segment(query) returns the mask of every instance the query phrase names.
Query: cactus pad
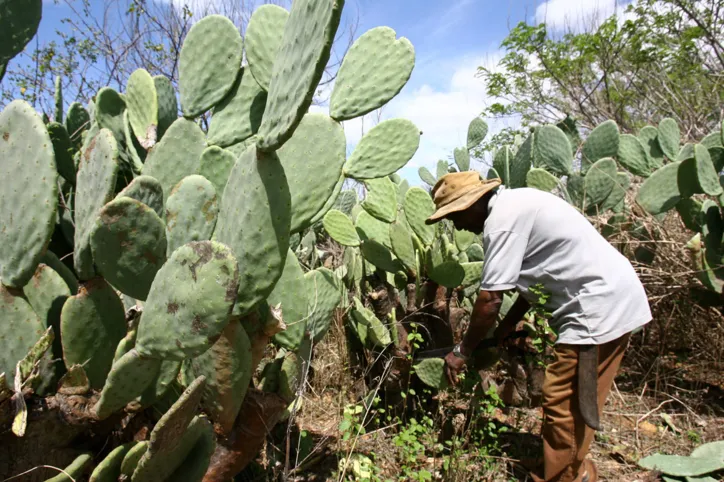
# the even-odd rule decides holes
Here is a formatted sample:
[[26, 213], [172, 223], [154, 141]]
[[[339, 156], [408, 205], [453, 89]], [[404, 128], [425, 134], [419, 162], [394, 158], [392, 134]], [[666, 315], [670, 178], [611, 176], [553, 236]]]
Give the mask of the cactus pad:
[[724, 468], [724, 459], [720, 458], [713, 458], [693, 457], [670, 455], [655, 454], [639, 460], [638, 464], [643, 468], [651, 470], [656, 470], [665, 474], [680, 477], [687, 476], [697, 476], [706, 474], [717, 471]]
[[76, 176], [75, 167], [75, 163], [72, 156], [72, 150], [70, 138], [64, 125], [56, 122], [51, 122], [46, 126], [52, 143], [55, 156], [55, 160], [58, 172], [62, 177], [70, 183], [74, 185]]
[[123, 460], [131, 449], [135, 446], [137, 442], [131, 442], [120, 445], [114, 449], [96, 466], [91, 475], [90, 482], [117, 482], [118, 478], [121, 474], [121, 467]]
[[[0, 113], [0, 226], [0, 281], [7, 286], [22, 287], [32, 276], [53, 232], [57, 208], [57, 198], [58, 192], [56, 167], [51, 140], [40, 116], [25, 101], [15, 100], [6, 106]], [[8, 8], [7, 3], [0, 7], [0, 11]]]
[[534, 152], [534, 157], [537, 167], [541, 167], [555, 174], [565, 175], [570, 174], [572, 167], [572, 150], [568, 139], [564, 132], [554, 125], [543, 125], [538, 128], [535, 133]]
[[529, 187], [538, 189], [543, 191], [550, 192], [554, 190], [559, 185], [559, 179], [544, 169], [532, 168], [528, 173], [526, 177], [526, 185]]
[[366, 32], [356, 40], [347, 52], [340, 67], [330, 101], [330, 116], [340, 121], [348, 120], [368, 113], [381, 107], [398, 94], [410, 78], [415, 62], [415, 52], [411, 43], [405, 38], [396, 39], [396, 32], [388, 27], [377, 27]]
[[279, 374], [279, 380], [278, 393], [284, 400], [290, 403], [296, 398], [296, 394], [299, 387], [301, 377], [302, 363], [300, 363], [300, 357], [295, 353], [287, 353], [281, 365], [281, 368]]
[[47, 265], [57, 272], [64, 280], [70, 290], [71, 294], [76, 294], [78, 290], [78, 282], [73, 273], [53, 252], [48, 250], [44, 254], [41, 259], [41, 262]]
[[284, 171], [289, 174], [288, 179], [292, 205], [291, 232], [298, 232], [310, 225], [311, 220], [324, 205], [333, 192], [342, 173], [342, 167], [345, 161], [346, 143], [344, 132], [340, 124], [324, 114], [315, 113], [304, 116], [294, 134], [277, 153]]
[[143, 441], [139, 442], [135, 442], [129, 451], [123, 459], [121, 466], [121, 475], [125, 476], [125, 480], [130, 480], [136, 467], [148, 448], [148, 441]]
[[187, 176], [198, 172], [200, 156], [206, 147], [205, 137], [198, 125], [189, 120], [181, 118], [176, 120], [168, 129], [159, 143], [150, 151], [145, 163], [144, 174], [155, 178], [163, 185], [164, 199], [168, 198], [170, 192], [180, 180]]
[[346, 215], [338, 210], [332, 209], [323, 217], [323, 225], [329, 236], [340, 244], [346, 246], [359, 246], [360, 242], [359, 236], [350, 218]]
[[469, 170], [470, 164], [470, 155], [467, 148], [454, 148], [454, 159], [457, 166], [460, 172]]
[[658, 128], [658, 138], [659, 144], [665, 156], [671, 160], [677, 159], [677, 154], [679, 151], [679, 147], [681, 140], [681, 136], [679, 127], [675, 120], [670, 118], [665, 118], [660, 121]]
[[92, 388], [102, 389], [113, 362], [114, 350], [126, 334], [126, 325], [123, 305], [115, 291], [101, 278], [96, 278], [83, 284], [78, 294], [69, 298], [62, 307], [60, 327], [60, 334], [63, 350], [63, 356], [66, 366], [77, 364], [83, 365]]
[[182, 362], [174, 360], [162, 360], [158, 370], [154, 378], [137, 400], [143, 408], [150, 406], [162, 398], [168, 391], [173, 383], [177, 380], [182, 364]]
[[218, 201], [216, 191], [211, 182], [202, 176], [198, 175], [192, 175], [184, 178], [179, 183], [171, 192], [166, 204], [166, 223], [167, 257], [181, 246], [189, 242], [210, 240], [216, 223], [218, 211]]
[[276, 154], [259, 152], [255, 147], [251, 147], [238, 159], [231, 172], [227, 185], [231, 187], [231, 192], [225, 190], [214, 235], [216, 240], [229, 246], [236, 256], [240, 269], [241, 290], [237, 300], [238, 308], [244, 313], [268, 296], [282, 273], [288, 249], [291, 217], [291, 197], [285, 172]]
[[123, 197], [112, 201], [103, 207], [99, 213], [95, 228], [91, 235], [91, 242], [93, 258], [99, 271], [115, 288], [136, 299], [145, 300], [156, 273], [165, 262], [167, 242], [163, 222], [151, 208], [134, 199]]
[[177, 249], [158, 272], [151, 287], [138, 328], [136, 348], [140, 354], [167, 359], [182, 360], [200, 355], [209, 348], [227, 324], [239, 284], [239, 273], [236, 260], [228, 247], [212, 241], [192, 242]]
[[454, 288], [460, 286], [464, 279], [465, 275], [465, 271], [459, 263], [455, 261], [446, 261], [442, 263], [435, 265], [429, 273], [429, 277], [434, 281], [443, 286], [450, 288]]
[[265, 109], [267, 94], [260, 87], [247, 68], [242, 68], [235, 83], [228, 95], [214, 108], [208, 133], [208, 144], [224, 147], [246, 140], [258, 131]]
[[90, 279], [94, 274], [93, 263], [90, 243], [91, 233], [95, 226], [95, 222], [101, 208], [113, 198], [118, 170], [118, 151], [116, 142], [111, 131], [107, 129], [101, 129], [82, 154], [76, 182], [75, 207], [74, 215], [75, 221], [74, 260], [76, 272], [80, 279]]
[[471, 246], [475, 239], [475, 234], [469, 231], [463, 230], [455, 230], [453, 234], [454, 240], [456, 246], [459, 251], [465, 251]]
[[449, 172], [449, 167], [447, 162], [443, 160], [438, 160], [438, 162], [436, 168], [436, 172], [438, 180]]
[[641, 186], [636, 198], [637, 203], [644, 209], [652, 214], [659, 214], [667, 211], [675, 206], [682, 199], [687, 197], [691, 194], [689, 185], [693, 181], [687, 178], [692, 177], [687, 172], [691, 166], [691, 160], [686, 161], [670, 163], [654, 172]]
[[164, 215], [164, 209], [163, 188], [159, 182], [152, 176], [142, 175], [137, 177], [116, 196], [116, 199], [124, 197], [134, 199], [144, 204], [150, 208], [162, 219]]
[[518, 149], [515, 155], [510, 161], [508, 185], [512, 188], [518, 188], [526, 186], [528, 172], [530, 171], [533, 158], [534, 135], [530, 134]]
[[166, 131], [170, 126], [178, 117], [178, 105], [175, 91], [172, 83], [167, 77], [159, 75], [153, 77], [154, 84], [157, 96], [158, 112], [157, 116], [158, 122], [157, 139], [161, 139]]
[[231, 151], [215, 146], [210, 146], [204, 150], [201, 156], [199, 169], [198, 173], [210, 181], [213, 185], [216, 191], [218, 198], [222, 197], [230, 173], [237, 158]]
[[387, 327], [376, 317], [372, 311], [363, 306], [359, 299], [355, 298], [354, 300], [355, 304], [352, 314], [358, 325], [366, 327], [367, 334], [367, 338], [374, 346], [384, 347], [392, 343], [391, 335]]
[[600, 211], [605, 211], [611, 209], [617, 211], [624, 201], [626, 193], [630, 185], [630, 179], [628, 175], [624, 173], [618, 172], [616, 174], [614, 186], [610, 194], [600, 206]]
[[412, 157], [418, 149], [420, 140], [420, 131], [411, 121], [404, 119], [390, 119], [382, 122], [374, 127], [362, 137], [344, 167], [345, 175], [356, 179], [372, 179], [386, 176], [395, 172], [406, 164]]
[[701, 218], [700, 218], [702, 203], [692, 198], [686, 198], [677, 203], [676, 208], [682, 221], [687, 229], [694, 231], [701, 231]]
[[[345, 176], [342, 174], [336, 183], [331, 194], [322, 207], [312, 218], [309, 222], [310, 225], [317, 225], [332, 208], [340, 210], [341, 207], [339, 203], [344, 199], [340, 199], [342, 188], [346, 180]], [[356, 198], [355, 201], [352, 205], [356, 204]], [[349, 210], [351, 212], [351, 206]], [[348, 212], [344, 214], [349, 214]], [[345, 199], [347, 199], [345, 195]]]
[[8, 61], [23, 51], [28, 42], [35, 36], [41, 19], [42, 11], [42, 0], [5, 0], [0, 5], [0, 18], [2, 21], [2, 29], [0, 33], [0, 64], [7, 64]]
[[387, 177], [367, 180], [365, 184], [367, 191], [367, 195], [362, 203], [362, 207], [370, 214], [382, 221], [389, 223], [395, 221], [397, 213], [397, 186]]
[[645, 126], [639, 131], [638, 138], [645, 150], [648, 158], [650, 162], [648, 167], [649, 173], [663, 166], [663, 161], [664, 155], [659, 144], [658, 137], [658, 129], [653, 126]]
[[24, 358], [29, 351], [43, 335], [45, 330], [43, 324], [27, 301], [23, 298], [21, 293], [12, 288], [0, 285], [0, 316], [4, 322], [0, 326], [0, 342], [4, 348], [0, 353], [0, 373], [6, 373], [7, 388], [13, 388], [13, 381], [17, 362]]
[[239, 321], [232, 320], [224, 329], [216, 342], [207, 351], [196, 357], [184, 362], [184, 375], [186, 379], [194, 379], [200, 376], [205, 376], [206, 383], [202, 391], [201, 403], [220, 433], [226, 434], [230, 432], [243, 401], [252, 376], [252, 355], [251, 344], [246, 332]]
[[183, 461], [167, 480], [172, 480], [176, 482], [202, 482], [210, 464], [212, 456], [215, 452], [216, 448], [216, 437], [209, 423], [204, 422], [203, 427], [190, 451], [184, 456]]
[[310, 106], [317, 87], [329, 59], [332, 45], [338, 27], [344, 0], [298, 0], [293, 3], [274, 65], [268, 91], [267, 107], [258, 135], [257, 145], [262, 152], [279, 149], [292, 135]]
[[89, 469], [93, 459], [93, 455], [89, 453], [85, 453], [76, 457], [71, 464], [64, 468], [62, 473], [48, 479], [44, 482], [72, 482], [77, 480], [81, 480], [84, 475]]
[[404, 209], [408, 223], [413, 231], [419, 238], [425, 246], [429, 246], [433, 240], [435, 231], [434, 226], [426, 225], [425, 220], [435, 212], [435, 206], [429, 194], [424, 190], [418, 187], [414, 187], [409, 189], [405, 196]]
[[149, 149], [156, 143], [158, 126], [158, 101], [154, 79], [151, 76], [145, 69], [136, 69], [129, 77], [127, 82], [126, 93], [127, 105], [129, 116], [129, 121], [137, 140], [144, 149]]
[[305, 334], [308, 316], [308, 303], [306, 286], [302, 269], [294, 253], [288, 249], [282, 276], [266, 300], [272, 306], [281, 305], [283, 320], [287, 328], [274, 336], [275, 342], [286, 348], [295, 350], [299, 347]]
[[602, 158], [595, 162], [589, 169], [584, 178], [586, 206], [594, 206], [599, 204], [605, 200], [611, 194], [616, 182], [616, 164], [614, 160], [610, 158]]
[[719, 180], [717, 171], [714, 166], [711, 157], [707, 148], [700, 144], [696, 144], [694, 148], [698, 183], [704, 193], [713, 196], [719, 196], [723, 192]]
[[616, 156], [619, 148], [619, 130], [617, 124], [611, 119], [600, 124], [592, 130], [583, 145], [582, 152], [582, 167], [585, 167], [584, 171], [593, 163], [602, 158]]
[[722, 441], [717, 441], [708, 443], [701, 445], [693, 450], [690, 455], [691, 457], [704, 458], [709, 458], [713, 459], [724, 460], [724, 440], [720, 440]]
[[636, 175], [644, 177], [648, 177], [651, 173], [649, 169], [651, 162], [643, 145], [637, 137], [629, 134], [623, 134], [619, 136], [618, 160], [627, 170]]
[[431, 186], [434, 186], [436, 182], [436, 179], [428, 169], [424, 167], [420, 167], [418, 170], [418, 174], [422, 181]]
[[405, 223], [398, 221], [390, 225], [390, 238], [393, 252], [404, 265], [407, 269], [408, 272], [416, 274], [417, 268], [416, 256], [411, 236]]
[[247, 58], [249, 62], [249, 68], [254, 78], [264, 91], [268, 91], [274, 65], [282, 40], [286, 23], [289, 17], [289, 12], [280, 6], [267, 4], [257, 7], [249, 20], [245, 34], [245, 44]]
[[392, 253], [387, 247], [373, 239], [362, 242], [361, 249], [362, 254], [366, 260], [376, 267], [382, 270], [393, 274], [404, 270], [404, 266], [402, 264]]
[[474, 118], [470, 123], [468, 127], [467, 136], [467, 148], [472, 149], [480, 145], [485, 138], [488, 132], [488, 125], [483, 119], [479, 118]]
[[510, 166], [512, 162], [513, 154], [508, 146], [504, 146], [496, 152], [493, 161], [493, 167], [500, 177], [502, 183], [509, 187], [512, 187], [510, 183]]
[[221, 101], [228, 94], [237, 78], [241, 66], [243, 42], [238, 30], [231, 20], [220, 15], [210, 15], [201, 19], [191, 27], [185, 39], [179, 55], [179, 83], [180, 101], [184, 117], [190, 118], [199, 116]]
[[482, 280], [483, 262], [479, 261], [480, 262], [471, 262], [461, 263], [460, 265], [463, 269], [465, 274], [462, 283], [461, 281], [461, 286], [466, 287], [480, 284]]
[[341, 303], [342, 294], [340, 290], [341, 286], [339, 281], [335, 274], [329, 269], [321, 267], [308, 272], [304, 275], [304, 279], [307, 289], [307, 296], [310, 308], [309, 319], [307, 323], [307, 329], [315, 343], [320, 341], [327, 332], [333, 319], [334, 311]]
[[155, 379], [160, 368], [161, 360], [153, 358], [142, 357], [136, 350], [132, 349], [113, 364], [103, 387], [100, 398], [93, 409], [100, 420], [107, 418], [115, 412], [122, 409], [130, 402], [140, 396]]
[[355, 227], [359, 236], [362, 241], [369, 240], [374, 240], [382, 244], [387, 247], [391, 248], [391, 244], [389, 236], [389, 224], [379, 220], [365, 211], [361, 211], [357, 217]]
[[441, 358], [429, 358], [421, 361], [414, 366], [415, 373], [420, 379], [424, 383], [429, 386], [436, 389], [445, 389], [448, 385], [447, 377], [445, 371], [445, 361]]
[[66, 129], [72, 143], [75, 148], [80, 148], [82, 141], [82, 133], [88, 130], [90, 126], [90, 117], [88, 112], [79, 102], [74, 102], [69, 107], [66, 115], [65, 124]]

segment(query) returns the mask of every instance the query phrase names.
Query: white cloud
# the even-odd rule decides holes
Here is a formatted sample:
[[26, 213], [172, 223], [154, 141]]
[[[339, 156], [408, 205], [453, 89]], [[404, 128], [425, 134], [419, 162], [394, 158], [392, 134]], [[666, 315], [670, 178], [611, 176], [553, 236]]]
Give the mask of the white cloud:
[[536, 23], [545, 23], [551, 31], [565, 31], [582, 32], [596, 28], [606, 19], [615, 14], [622, 16], [628, 0], [546, 0], [536, 8], [535, 17]]

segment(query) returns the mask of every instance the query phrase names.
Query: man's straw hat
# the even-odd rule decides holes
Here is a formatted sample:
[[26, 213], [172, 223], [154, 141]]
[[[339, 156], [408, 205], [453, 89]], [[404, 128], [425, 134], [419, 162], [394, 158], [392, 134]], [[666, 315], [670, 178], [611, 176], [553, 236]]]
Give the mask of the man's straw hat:
[[434, 224], [449, 214], [467, 209], [483, 196], [501, 184], [501, 179], [482, 180], [478, 172], [474, 171], [464, 171], [466, 172], [449, 173], [440, 178], [433, 188], [432, 193], [433, 199], [437, 210], [426, 220], [426, 224]]

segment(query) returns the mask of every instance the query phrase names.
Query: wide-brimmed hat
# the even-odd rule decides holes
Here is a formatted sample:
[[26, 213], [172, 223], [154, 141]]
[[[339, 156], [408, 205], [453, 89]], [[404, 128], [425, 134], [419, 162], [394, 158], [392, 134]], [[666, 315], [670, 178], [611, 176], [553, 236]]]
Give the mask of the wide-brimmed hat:
[[426, 224], [433, 224], [439, 221], [450, 213], [462, 211], [470, 207], [485, 194], [501, 185], [501, 179], [482, 180], [478, 172], [474, 171], [464, 171], [466, 172], [449, 173], [440, 178], [433, 188], [432, 193], [433, 199], [437, 210], [426, 220]]

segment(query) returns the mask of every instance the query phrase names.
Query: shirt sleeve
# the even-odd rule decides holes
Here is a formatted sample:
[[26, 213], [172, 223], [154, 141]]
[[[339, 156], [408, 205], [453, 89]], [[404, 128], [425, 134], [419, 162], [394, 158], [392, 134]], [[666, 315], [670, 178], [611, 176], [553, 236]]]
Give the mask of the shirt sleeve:
[[500, 231], [492, 233], [484, 238], [485, 256], [481, 285], [479, 289], [489, 291], [501, 291], [515, 288], [520, 274], [528, 239], [511, 231]]

